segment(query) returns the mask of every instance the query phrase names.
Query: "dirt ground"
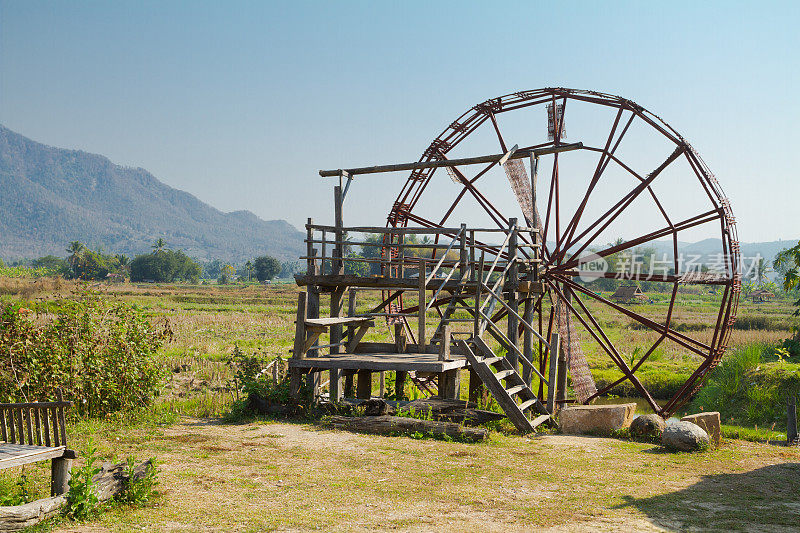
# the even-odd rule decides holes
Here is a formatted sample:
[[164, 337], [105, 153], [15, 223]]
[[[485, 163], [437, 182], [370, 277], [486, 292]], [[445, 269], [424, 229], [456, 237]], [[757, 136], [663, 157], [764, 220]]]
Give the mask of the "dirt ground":
[[161, 463], [160, 490], [164, 494], [144, 508], [117, 508], [80, 527], [62, 527], [56, 531], [302, 531], [320, 529], [339, 531], [684, 531], [689, 530], [796, 531], [800, 509], [800, 450], [778, 446], [737, 441], [724, 442], [719, 450], [698, 454], [667, 454], [654, 445], [612, 439], [554, 435], [525, 438], [494, 435], [488, 443], [470, 444], [353, 434], [298, 424], [264, 422], [234, 425], [189, 418], [172, 427], [104, 435], [104, 446], [114, 447], [120, 455], [156, 456]]

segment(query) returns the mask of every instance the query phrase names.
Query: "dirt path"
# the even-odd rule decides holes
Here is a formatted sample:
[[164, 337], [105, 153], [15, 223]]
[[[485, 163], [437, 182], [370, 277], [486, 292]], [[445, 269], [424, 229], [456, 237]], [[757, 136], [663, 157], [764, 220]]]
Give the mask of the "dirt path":
[[800, 490], [800, 451], [736, 441], [707, 454], [664, 454], [652, 445], [589, 437], [549, 436], [529, 438], [494, 436], [490, 443], [477, 445], [352, 434], [325, 430], [298, 424], [262, 423], [242, 425], [224, 425], [202, 420], [185, 420], [173, 427], [149, 431], [136, 430], [107, 437], [121, 455], [155, 456], [160, 460], [163, 498], [144, 509], [119, 509], [102, 515], [96, 523], [58, 531], [302, 531], [314, 529], [357, 531], [392, 530], [415, 531], [670, 531], [707, 528], [781, 531], [796, 526], [796, 496]]

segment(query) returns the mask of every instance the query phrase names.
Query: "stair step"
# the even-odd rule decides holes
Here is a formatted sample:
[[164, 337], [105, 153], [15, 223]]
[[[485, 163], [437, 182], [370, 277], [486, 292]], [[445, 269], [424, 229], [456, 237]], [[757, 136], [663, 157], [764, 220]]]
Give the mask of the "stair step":
[[524, 402], [519, 405], [519, 410], [524, 411], [537, 403], [538, 399], [532, 399]]
[[517, 385], [506, 390], [506, 393], [510, 396], [512, 396], [520, 392], [526, 388], [526, 385]]
[[502, 370], [496, 373], [494, 373], [495, 378], [499, 381], [508, 378], [517, 373], [512, 369], [508, 369], [510, 370]]
[[544, 414], [539, 416], [535, 419], [531, 423], [534, 428], [537, 427], [547, 421], [550, 420], [550, 415], [546, 414]]
[[487, 365], [492, 365], [503, 360], [503, 358], [501, 357], [491, 357], [487, 358], [482, 358], [481, 362]]

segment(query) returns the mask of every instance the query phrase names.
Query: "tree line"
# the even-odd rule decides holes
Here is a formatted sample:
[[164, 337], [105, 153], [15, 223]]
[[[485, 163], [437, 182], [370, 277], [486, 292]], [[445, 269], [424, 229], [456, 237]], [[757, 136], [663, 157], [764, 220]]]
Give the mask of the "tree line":
[[[217, 260], [203, 263], [188, 256], [181, 250], [171, 250], [164, 239], [160, 238], [153, 243], [151, 252], [137, 255], [132, 259], [123, 254], [107, 253], [101, 250], [92, 250], [80, 241], [73, 241], [66, 247], [67, 257], [49, 255], [31, 260], [24, 260], [13, 263], [9, 266], [29, 270], [34, 277], [45, 276], [60, 276], [68, 279], [91, 280], [111, 280], [121, 281], [128, 279], [133, 282], [186, 282], [197, 283], [201, 279], [215, 280], [224, 284], [239, 281], [267, 281], [279, 276], [290, 277], [296, 270], [296, 262], [282, 263], [274, 257], [262, 255], [237, 266]], [[5, 268], [5, 264], [0, 259], [0, 268]]]

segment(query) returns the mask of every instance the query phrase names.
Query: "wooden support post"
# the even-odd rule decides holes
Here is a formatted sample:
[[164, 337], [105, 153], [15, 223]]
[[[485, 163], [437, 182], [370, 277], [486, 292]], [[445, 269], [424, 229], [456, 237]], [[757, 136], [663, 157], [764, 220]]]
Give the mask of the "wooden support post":
[[[523, 355], [534, 364], [538, 364], [538, 356], [535, 360], [533, 357], [533, 334], [531, 330], [526, 327], [523, 332]], [[523, 318], [528, 324], [532, 324], [533, 320], [533, 300], [529, 297], [524, 300], [524, 313]], [[533, 373], [531, 368], [527, 365], [523, 365], [522, 372], [522, 377], [526, 384], [530, 387], [532, 382]]]
[[[296, 330], [292, 357], [298, 359], [305, 358], [304, 346], [306, 341], [305, 321], [307, 317], [306, 305], [307, 301], [307, 294], [301, 291], [298, 296], [296, 319]], [[290, 376], [290, 394], [296, 398], [299, 393], [300, 388], [301, 372], [297, 367], [291, 369]]]
[[793, 444], [797, 441], [798, 437], [797, 410], [796, 412], [796, 398], [795, 394], [790, 393], [787, 405], [787, 444]]
[[343, 263], [343, 244], [340, 244], [344, 241], [343, 220], [343, 214], [342, 210], [343, 206], [342, 187], [340, 185], [334, 187], [335, 227], [336, 243], [333, 251], [332, 274], [342, 274], [344, 270]]
[[407, 338], [405, 328], [403, 323], [394, 323], [394, 332], [396, 352], [399, 353], [407, 353]]
[[356, 371], [352, 370], [343, 370], [344, 378], [344, 385], [343, 396], [347, 398], [351, 398], [355, 395], [353, 393], [354, 383], [354, 379], [353, 377]]
[[[518, 309], [517, 290], [519, 282], [519, 271], [516, 263], [518, 239], [517, 219], [512, 217], [509, 221], [509, 230], [510, 236], [508, 246], [508, 260], [513, 262], [508, 273], [508, 289], [506, 293], [507, 302], [509, 307], [514, 313], [518, 313]], [[517, 317], [510, 312], [507, 319], [507, 336], [509, 340], [514, 346], [518, 346], [519, 342], [519, 336], [518, 329], [519, 325]], [[518, 364], [518, 356], [516, 352], [512, 350], [507, 353], [506, 357], [509, 361], [514, 369], [517, 370]]]
[[424, 259], [420, 259], [419, 266], [419, 279], [418, 298], [419, 302], [418, 321], [418, 343], [420, 353], [425, 353], [426, 347], [426, 341], [425, 337], [426, 333], [425, 329], [426, 299], [426, 262]]
[[314, 259], [315, 251], [313, 241], [314, 232], [312, 227], [313, 223], [313, 219], [309, 217], [307, 220], [306, 230], [307, 229], [306, 241], [307, 251], [306, 249], [307, 263], [307, 275], [312, 276], [317, 273], [316, 264], [316, 260]]
[[398, 277], [402, 279], [405, 277], [404, 257], [405, 253], [405, 234], [401, 233], [398, 237], [398, 260], [399, 266]]
[[395, 396], [397, 400], [402, 400], [406, 399], [404, 390], [405, 388], [405, 383], [408, 375], [408, 371], [396, 371], [395, 380]]
[[[333, 368], [329, 370], [329, 383], [330, 401], [337, 402], [341, 398], [340, 375], [340, 370]], [[344, 289], [338, 289], [331, 292], [330, 307], [330, 317], [340, 317], [342, 313], [344, 294]], [[335, 344], [341, 342], [342, 338], [342, 327], [340, 324], [330, 325], [330, 343]], [[341, 353], [341, 346], [332, 346], [330, 349], [330, 355]]]
[[449, 361], [450, 359], [451, 326], [449, 323], [445, 323], [442, 329], [441, 339], [439, 347], [439, 361]]
[[356, 396], [360, 399], [370, 399], [372, 395], [372, 372], [368, 370], [359, 370], [357, 373], [357, 389]]
[[51, 496], [55, 496], [67, 493], [69, 490], [69, 481], [71, 477], [72, 459], [61, 457], [52, 460], [51, 469]]
[[[348, 310], [348, 316], [352, 317], [356, 315], [357, 297], [357, 291], [353, 288], [349, 289]], [[353, 385], [353, 372], [346, 372], [344, 375], [344, 397], [352, 397]], [[355, 335], [355, 326], [348, 326], [349, 333], [347, 338], [352, 339]]]
[[380, 371], [379, 374], [379, 396], [380, 398], [384, 398], [385, 394], [385, 371]]
[[552, 332], [550, 338], [548, 386], [547, 409], [551, 415], [555, 414], [556, 398], [556, 385], [559, 361], [559, 347], [560, 349], [559, 334], [556, 332]]
[[474, 328], [473, 337], [478, 339], [481, 335], [481, 330], [480, 326], [481, 320], [480, 310], [481, 302], [481, 291], [483, 280], [483, 272], [485, 261], [485, 252], [481, 250], [481, 255], [477, 275], [475, 291], [474, 316]]
[[439, 397], [446, 399], [458, 399], [460, 392], [460, 369], [452, 369], [439, 374]]
[[469, 373], [469, 401], [479, 404], [481, 408], [485, 408], [487, 400], [488, 391], [480, 378], [476, 372], [470, 368]]
[[476, 277], [476, 272], [475, 265], [476, 261], [475, 252], [475, 234], [474, 230], [470, 230], [469, 245], [469, 255], [470, 255], [469, 259], [471, 267], [470, 276], [470, 281], [475, 281]]
[[467, 272], [468, 265], [467, 264], [468, 255], [467, 257], [467, 237], [466, 224], [461, 224], [461, 228], [459, 248], [459, 269], [460, 277], [462, 280]]

